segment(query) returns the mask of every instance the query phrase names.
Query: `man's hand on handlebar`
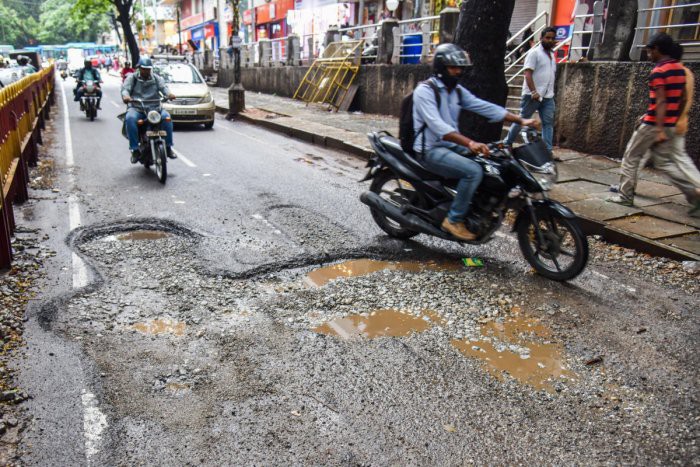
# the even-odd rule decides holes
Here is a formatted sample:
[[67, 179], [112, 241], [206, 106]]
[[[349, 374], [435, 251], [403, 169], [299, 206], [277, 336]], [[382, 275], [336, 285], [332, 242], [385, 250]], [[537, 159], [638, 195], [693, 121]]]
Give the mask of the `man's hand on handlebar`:
[[133, 99], [131, 97], [127, 95], [128, 96], [123, 96], [122, 99], [125, 104], [127, 104], [133, 101]]
[[467, 147], [471, 151], [475, 154], [481, 154], [486, 156], [490, 155], [490, 151], [489, 147], [485, 144], [474, 141], [470, 141]]
[[167, 96], [167, 98], [170, 100], [175, 100], [176, 98], [176, 96], [174, 94], [170, 93]]

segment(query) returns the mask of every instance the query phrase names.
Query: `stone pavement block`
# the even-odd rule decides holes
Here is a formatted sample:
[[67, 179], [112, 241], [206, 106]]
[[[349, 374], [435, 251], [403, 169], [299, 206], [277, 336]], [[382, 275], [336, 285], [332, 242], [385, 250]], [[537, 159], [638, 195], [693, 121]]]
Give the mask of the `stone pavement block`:
[[567, 164], [580, 168], [583, 170], [601, 170], [599, 171], [607, 170], [612, 168], [619, 167], [619, 162], [600, 156], [587, 155], [589, 156], [568, 161]]
[[680, 223], [700, 229], [700, 218], [688, 216], [688, 207], [673, 203], [666, 203], [663, 204], [645, 207], [643, 209], [644, 213], [655, 217]]
[[557, 184], [550, 193], [551, 197], [561, 202], [570, 202], [590, 198], [594, 198], [593, 193], [607, 193], [608, 189], [607, 185], [600, 184], [587, 181], [580, 181], [565, 182]]
[[639, 180], [636, 189], [636, 194], [651, 197], [663, 197], [676, 195], [681, 192], [676, 188], [667, 184], [663, 184], [645, 180]]
[[696, 255], [700, 255], [700, 234], [691, 235], [661, 240], [662, 243], [678, 248], [682, 250], [688, 251]]
[[631, 232], [641, 236], [657, 240], [663, 238], [672, 237], [689, 234], [698, 232], [695, 228], [653, 217], [640, 215], [622, 219], [610, 221], [609, 225], [621, 230]]
[[690, 207], [690, 205], [687, 200], [685, 196], [686, 195], [679, 194], [681, 195], [677, 195], [664, 198], [665, 201], [667, 201], [684, 206], [689, 207]]
[[574, 211], [578, 215], [591, 219], [601, 221], [606, 221], [625, 217], [642, 213], [641, 210], [635, 207], [628, 207], [613, 203], [600, 199], [586, 199], [565, 203], [565, 205]]
[[565, 163], [557, 163], [558, 179], [558, 183], [562, 183], [576, 180], [581, 179], [579, 171], [575, 168], [570, 166]]
[[[664, 176], [660, 173], [649, 169], [643, 169], [639, 175], [639, 179], [663, 184], [670, 184], [669, 180]], [[619, 166], [607, 171], [619, 175], [621, 174], [621, 169]]]
[[596, 170], [590, 170], [583, 174], [582, 174], [580, 178], [585, 180], [592, 181], [598, 183], [604, 183], [609, 187], [610, 185], [619, 184], [619, 175], [611, 173], [606, 171]]
[[554, 155], [563, 161], [568, 161], [573, 159], [577, 159], [581, 158], [586, 157], [586, 154], [575, 151], [569, 149], [559, 148], [554, 148], [553, 151]]

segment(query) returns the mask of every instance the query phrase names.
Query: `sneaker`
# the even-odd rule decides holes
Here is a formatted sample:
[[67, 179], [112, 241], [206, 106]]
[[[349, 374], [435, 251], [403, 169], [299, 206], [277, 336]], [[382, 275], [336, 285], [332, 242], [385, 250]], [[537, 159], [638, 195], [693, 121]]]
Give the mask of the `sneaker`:
[[134, 164], [138, 163], [140, 159], [140, 151], [137, 149], [131, 151], [131, 163]]
[[614, 185], [610, 185], [609, 190], [611, 192], [615, 193], [619, 193], [620, 184], [614, 184]]
[[454, 223], [450, 222], [448, 218], [445, 218], [441, 226], [443, 230], [449, 233], [455, 237], [461, 240], [466, 241], [472, 241], [476, 239], [477, 235], [473, 233], [468, 230], [463, 222]]
[[173, 147], [167, 147], [166, 150], [166, 154], [168, 158], [172, 159], [176, 159], [177, 157], [172, 148]]
[[700, 200], [699, 200], [694, 203], [694, 205], [689, 209], [688, 214], [689, 216], [694, 217], [700, 218]]
[[625, 206], [632, 207], [633, 205], [633, 199], [620, 194], [620, 195], [612, 197], [607, 199], [607, 201], [611, 202]]

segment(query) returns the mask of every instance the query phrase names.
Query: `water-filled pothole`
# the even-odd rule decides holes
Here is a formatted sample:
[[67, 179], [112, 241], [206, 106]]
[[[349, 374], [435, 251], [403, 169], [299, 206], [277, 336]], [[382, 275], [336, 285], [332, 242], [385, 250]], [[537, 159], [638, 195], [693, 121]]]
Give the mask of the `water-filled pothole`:
[[427, 310], [420, 315], [416, 315], [391, 309], [373, 311], [369, 313], [351, 315], [326, 322], [314, 328], [313, 331], [323, 334], [335, 336], [345, 339], [359, 338], [396, 337], [407, 336], [415, 332], [422, 332], [427, 330], [435, 324], [444, 324], [444, 320], [435, 312]]
[[186, 326], [185, 323], [165, 318], [162, 319], [156, 319], [141, 323], [135, 323], [132, 327], [139, 332], [149, 335], [172, 334], [176, 336], [180, 336], [184, 335]]
[[442, 263], [431, 261], [427, 262], [409, 261], [393, 262], [368, 259], [361, 259], [357, 260], [352, 260], [317, 269], [308, 273], [304, 280], [305, 283], [313, 287], [320, 287], [335, 279], [340, 278], [356, 277], [366, 275], [383, 270], [393, 270], [411, 272], [417, 273], [428, 270], [447, 271], [457, 271], [461, 269], [461, 265], [457, 262], [451, 263], [446, 262]]
[[162, 239], [171, 236], [169, 232], [154, 230], [136, 230], [118, 234], [114, 234], [103, 238], [103, 241], [131, 241], [154, 240]]
[[550, 392], [555, 392], [554, 382], [575, 379], [575, 373], [567, 369], [561, 346], [548, 341], [551, 336], [551, 331], [536, 319], [519, 316], [514, 316], [506, 319], [503, 323], [489, 322], [481, 326], [481, 339], [452, 340], [452, 344], [464, 355], [482, 360], [487, 371], [502, 381], [505, 373], [522, 383], [539, 390], [543, 389]]

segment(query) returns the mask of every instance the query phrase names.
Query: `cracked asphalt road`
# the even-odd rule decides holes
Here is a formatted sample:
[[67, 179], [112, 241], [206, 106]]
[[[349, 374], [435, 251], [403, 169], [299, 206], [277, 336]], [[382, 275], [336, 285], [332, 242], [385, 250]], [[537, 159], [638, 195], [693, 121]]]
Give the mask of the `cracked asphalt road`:
[[[363, 161], [244, 124], [218, 119], [213, 131], [185, 127], [175, 132], [176, 148], [185, 157], [171, 163], [166, 187], [140, 166], [132, 166], [119, 130], [116, 80], [106, 82], [102, 114], [91, 124], [69, 104], [69, 117], [54, 113], [58, 135], [69, 125], [73, 151], [67, 151], [65, 137], [51, 148], [57, 172], [56, 191], [35, 190], [22, 223], [50, 234], [46, 244], [58, 253], [47, 261], [47, 280], [27, 312], [25, 356], [18, 363], [20, 384], [33, 398], [26, 402], [31, 419], [24, 433], [22, 463], [29, 465], [219, 465], [223, 464], [440, 465], [485, 464], [691, 464], [698, 459], [698, 277], [684, 271], [677, 263], [640, 256], [594, 240], [590, 268], [570, 284], [553, 283], [532, 274], [506, 229], [490, 245], [466, 248], [421, 237], [402, 243], [384, 237], [359, 199]], [[359, 321], [375, 319], [388, 308], [427, 324], [408, 336], [346, 339], [313, 329], [357, 315]], [[411, 263], [405, 269], [379, 267], [313, 287], [305, 277], [319, 268], [361, 258]], [[536, 380], [503, 374], [489, 366], [500, 356], [536, 361], [545, 374]], [[483, 257], [486, 268], [460, 268], [460, 257]], [[458, 344], [465, 341], [476, 357], [461, 353]], [[143, 231], [163, 233], [148, 240]], [[508, 330], [509, 323], [520, 323], [516, 333]]]

